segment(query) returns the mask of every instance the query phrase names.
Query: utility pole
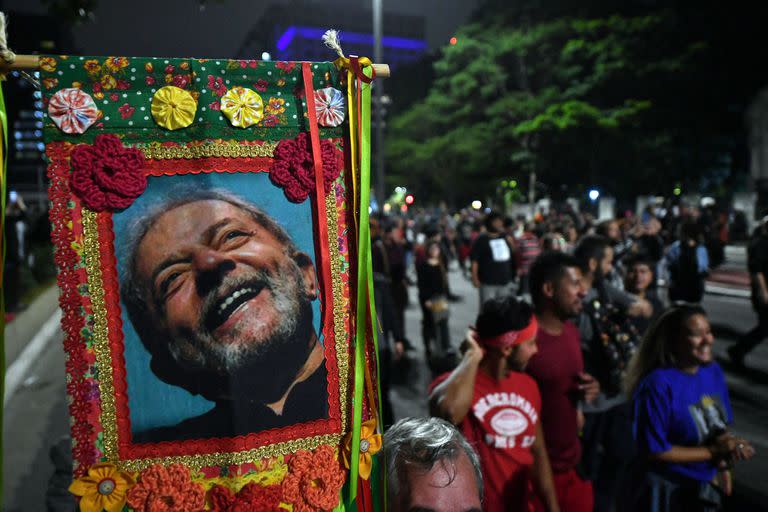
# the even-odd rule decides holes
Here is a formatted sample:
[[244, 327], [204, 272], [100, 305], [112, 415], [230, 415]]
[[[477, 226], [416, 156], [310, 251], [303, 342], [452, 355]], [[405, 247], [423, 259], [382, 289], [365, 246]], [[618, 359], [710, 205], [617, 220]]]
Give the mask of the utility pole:
[[[384, 168], [385, 163], [384, 156], [384, 119], [383, 80], [376, 80], [373, 82], [375, 122], [374, 146], [376, 151], [375, 166], [375, 196], [380, 209], [382, 208], [385, 200], [385, 186], [384, 177], [385, 173]], [[383, 62], [382, 39], [383, 34], [382, 7], [382, 0], [372, 0], [374, 47], [374, 62], [379, 63]]]

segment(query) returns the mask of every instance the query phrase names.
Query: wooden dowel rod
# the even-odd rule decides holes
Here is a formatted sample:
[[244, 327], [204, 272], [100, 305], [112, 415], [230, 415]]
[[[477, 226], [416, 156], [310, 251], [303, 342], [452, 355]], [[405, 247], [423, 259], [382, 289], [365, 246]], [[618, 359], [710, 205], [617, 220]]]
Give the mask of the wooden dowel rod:
[[[0, 70], [33, 70], [38, 68], [39, 64], [39, 55], [16, 55], [16, 60], [10, 64], [0, 61]], [[377, 77], [385, 78], [390, 77], [390, 68], [388, 64], [372, 64]]]
[[376, 77], [386, 78], [390, 77], [390, 68], [388, 64], [371, 64], [376, 74]]
[[0, 60], [0, 70], [33, 70], [38, 68], [39, 64], [39, 55], [16, 55], [16, 58], [14, 62], [10, 64]]

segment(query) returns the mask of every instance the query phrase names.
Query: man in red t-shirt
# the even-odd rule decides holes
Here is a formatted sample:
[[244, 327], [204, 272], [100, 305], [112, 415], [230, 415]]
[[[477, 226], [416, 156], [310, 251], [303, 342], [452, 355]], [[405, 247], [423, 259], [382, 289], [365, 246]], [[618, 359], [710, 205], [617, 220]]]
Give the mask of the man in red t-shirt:
[[[571, 256], [560, 252], [549, 252], [541, 255], [534, 261], [529, 274], [530, 290], [539, 324], [538, 339], [538, 353], [531, 358], [526, 372], [535, 379], [541, 392], [542, 402], [541, 418], [559, 504], [562, 512], [593, 512], [593, 493], [591, 483], [582, 479], [574, 470], [581, 457], [579, 432], [583, 424], [583, 417], [578, 406], [580, 400], [593, 401], [599, 392], [599, 384], [592, 376], [584, 372], [584, 368], [578, 328], [568, 320], [581, 311], [584, 294], [578, 262]], [[543, 503], [536, 503], [535, 510], [547, 510]]]
[[453, 372], [441, 375], [430, 386], [430, 408], [433, 415], [439, 416], [459, 426], [462, 433], [479, 454], [484, 477], [484, 512], [526, 510], [529, 502], [529, 481], [533, 481], [534, 487], [549, 511], [559, 511], [540, 421], [541, 398], [535, 381], [523, 372], [528, 361], [537, 350], [536, 343], [537, 322], [530, 305], [510, 297], [502, 297], [485, 302], [477, 319], [476, 330], [470, 332], [465, 343], [466, 349], [462, 362]]

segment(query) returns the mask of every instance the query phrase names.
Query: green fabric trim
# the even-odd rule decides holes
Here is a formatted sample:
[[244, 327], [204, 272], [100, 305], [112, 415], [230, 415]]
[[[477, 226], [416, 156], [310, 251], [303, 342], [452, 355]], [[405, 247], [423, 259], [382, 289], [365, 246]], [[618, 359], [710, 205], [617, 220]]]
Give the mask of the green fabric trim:
[[[367, 299], [373, 293], [372, 284], [372, 277], [369, 273], [371, 254], [370, 227], [369, 221], [370, 187], [370, 109], [371, 102], [370, 84], [361, 83], [361, 116], [362, 126], [359, 147], [361, 156], [360, 171], [360, 201], [359, 205], [360, 211], [358, 253], [357, 307], [356, 316], [357, 320], [355, 344], [355, 367], [352, 433], [350, 463], [350, 501], [357, 497], [357, 486], [364, 383], [365, 348], [365, 336], [367, 320]], [[355, 114], [350, 108], [350, 116]], [[372, 302], [371, 309], [375, 308]]]
[[[133, 57], [61, 56], [47, 55], [41, 57], [40, 78], [45, 103], [59, 90], [75, 86], [90, 95], [103, 115], [83, 135], [68, 135], [58, 130], [44, 110], [46, 140], [63, 140], [71, 142], [91, 142], [99, 132], [119, 133], [129, 140], [144, 141], [160, 140], [185, 141], [201, 138], [220, 138], [242, 140], [279, 140], [292, 137], [302, 131], [307, 131], [306, 103], [300, 96], [304, 94], [300, 62], [271, 62], [219, 59], [194, 59]], [[170, 131], [157, 126], [151, 114], [151, 103], [154, 92], [165, 85], [175, 85], [198, 96], [195, 120], [188, 128]], [[263, 100], [265, 117], [259, 125], [245, 129], [233, 127], [217, 108], [222, 95], [233, 86], [241, 86], [254, 90]], [[331, 62], [312, 63], [314, 90], [330, 87], [340, 88], [340, 73]], [[320, 128], [321, 138], [338, 137], [343, 133], [343, 128]]]

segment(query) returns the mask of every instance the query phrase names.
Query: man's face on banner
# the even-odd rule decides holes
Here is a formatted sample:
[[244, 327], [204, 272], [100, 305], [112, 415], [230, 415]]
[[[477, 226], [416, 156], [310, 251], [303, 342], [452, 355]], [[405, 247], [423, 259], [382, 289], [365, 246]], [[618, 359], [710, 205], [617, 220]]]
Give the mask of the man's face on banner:
[[298, 331], [312, 330], [310, 301], [316, 297], [315, 274], [311, 264], [299, 266], [289, 253], [286, 246], [242, 208], [221, 200], [205, 200], [184, 204], [159, 215], [137, 248], [137, 277], [143, 282], [153, 319], [159, 327], [158, 331], [168, 336], [172, 355], [179, 361], [220, 373], [230, 373], [250, 363], [269, 364], [273, 353], [283, 354], [294, 345], [297, 353], [304, 355], [310, 332]]

